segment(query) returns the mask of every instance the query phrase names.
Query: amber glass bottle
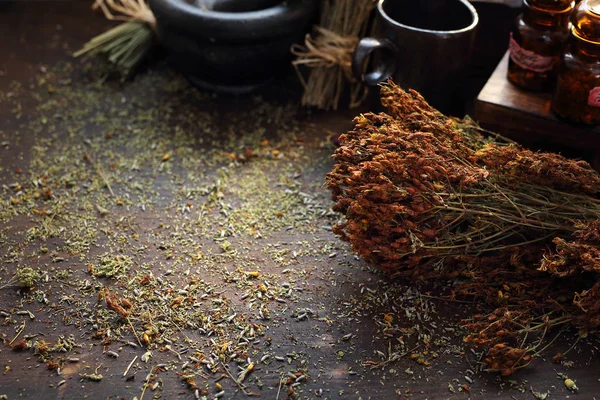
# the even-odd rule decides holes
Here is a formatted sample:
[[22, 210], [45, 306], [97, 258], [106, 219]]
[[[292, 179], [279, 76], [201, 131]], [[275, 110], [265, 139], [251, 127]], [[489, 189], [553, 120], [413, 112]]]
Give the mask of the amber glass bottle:
[[523, 13], [517, 17], [516, 25], [511, 34], [509, 49], [508, 79], [515, 84], [525, 89], [533, 91], [548, 91], [553, 88], [556, 76], [556, 64], [567, 40], [569, 16], [573, 8], [573, 0], [524, 0]]
[[596, 125], [600, 123], [600, 0], [584, 0], [577, 5], [573, 12], [571, 19], [572, 25], [567, 47], [559, 62], [557, 84], [552, 103], [552, 109], [558, 115], [573, 122]]

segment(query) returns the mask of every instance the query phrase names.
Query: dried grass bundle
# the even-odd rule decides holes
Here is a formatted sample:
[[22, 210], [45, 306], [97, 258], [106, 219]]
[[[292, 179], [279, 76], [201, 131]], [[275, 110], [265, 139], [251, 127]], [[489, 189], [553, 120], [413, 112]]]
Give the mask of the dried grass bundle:
[[107, 60], [123, 78], [127, 78], [148, 53], [153, 46], [156, 21], [152, 12], [144, 0], [96, 0], [92, 8], [101, 9], [105, 17], [110, 20], [125, 21], [121, 24], [93, 38], [85, 44], [83, 48], [73, 54], [74, 57], [86, 56], [91, 57], [101, 56]]
[[[301, 101], [303, 105], [316, 107], [325, 110], [338, 108], [342, 94], [347, 86], [349, 89], [350, 107], [355, 107], [363, 101], [367, 94], [367, 88], [354, 80], [351, 69], [351, 57], [355, 47], [361, 37], [367, 33], [371, 13], [375, 5], [375, 0], [323, 0], [322, 5], [320, 23], [315, 29], [313, 35], [307, 34], [304, 46], [296, 45], [292, 46], [292, 53], [298, 58], [292, 62], [304, 88], [304, 93]], [[300, 70], [300, 66], [309, 67], [308, 78], [304, 78]]]

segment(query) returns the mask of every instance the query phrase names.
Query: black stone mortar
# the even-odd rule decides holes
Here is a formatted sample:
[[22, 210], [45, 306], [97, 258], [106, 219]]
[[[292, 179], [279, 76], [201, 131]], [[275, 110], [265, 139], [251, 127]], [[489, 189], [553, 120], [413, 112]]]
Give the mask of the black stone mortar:
[[206, 89], [222, 92], [235, 93], [247, 93], [268, 82], [274, 77], [288, 70], [291, 58], [290, 47], [293, 43], [300, 42], [309, 28], [317, 8], [317, 0], [198, 0], [194, 3], [189, 3], [183, 0], [150, 0], [149, 4], [156, 18], [158, 35], [162, 45], [167, 49], [172, 64], [189, 78], [193, 84]]

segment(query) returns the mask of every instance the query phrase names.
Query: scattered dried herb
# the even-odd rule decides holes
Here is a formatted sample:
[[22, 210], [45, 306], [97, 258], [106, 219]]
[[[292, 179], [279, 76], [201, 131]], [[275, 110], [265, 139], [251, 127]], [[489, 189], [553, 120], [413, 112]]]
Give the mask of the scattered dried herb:
[[21, 266], [17, 268], [15, 276], [17, 281], [19, 285], [23, 287], [30, 288], [34, 286], [36, 282], [39, 278], [39, 273], [30, 267]]
[[[1, 170], [13, 183], [0, 187], [0, 245], [2, 249], [0, 285], [5, 285], [24, 260], [39, 274], [33, 291], [2, 291], [10, 301], [0, 309], [1, 331], [10, 347], [38, 355], [30, 360], [59, 368], [102, 345], [104, 380], [112, 380], [114, 367], [121, 361], [140, 360], [118, 370], [129, 379], [142, 369], [151, 374], [148, 380], [134, 379], [140, 390], [162, 390], [153, 361], [163, 370], [181, 369], [184, 376], [194, 374], [199, 393], [205, 394], [207, 382], [230, 370], [235, 379], [222, 379], [221, 397], [239, 390], [238, 382], [251, 395], [274, 388], [257, 363], [266, 354], [288, 358], [275, 337], [288, 329], [291, 304], [306, 303], [312, 294], [308, 282], [334, 247], [323, 237], [331, 234], [321, 226], [330, 226], [335, 218], [318, 178], [328, 168], [330, 148], [304, 136], [316, 128], [298, 121], [296, 104], [278, 105], [256, 98], [253, 111], [222, 113], [211, 105], [213, 97], [188, 86], [185, 80], [167, 71], [146, 74], [131, 86], [117, 88], [76, 79], [69, 64], [43, 71], [32, 84], [41, 86], [41, 91], [15, 88], [17, 97], [0, 92], [0, 98], [15, 106], [14, 120], [20, 118], [21, 103], [26, 101], [31, 112], [14, 131], [0, 131], [1, 139], [13, 144], [25, 143], [28, 151], [20, 172]], [[306, 354], [299, 351], [286, 363], [277, 364], [275, 369], [298, 368], [308, 364]], [[39, 330], [24, 323], [32, 318], [44, 322], [43, 337], [29, 338]], [[58, 338], [56, 332], [76, 333], [78, 344]], [[317, 315], [305, 313], [299, 325]], [[299, 381], [294, 390], [300, 394], [305, 381]], [[88, 371], [87, 381], [101, 373]], [[55, 90], [49, 94], [45, 87], [51, 83]]]

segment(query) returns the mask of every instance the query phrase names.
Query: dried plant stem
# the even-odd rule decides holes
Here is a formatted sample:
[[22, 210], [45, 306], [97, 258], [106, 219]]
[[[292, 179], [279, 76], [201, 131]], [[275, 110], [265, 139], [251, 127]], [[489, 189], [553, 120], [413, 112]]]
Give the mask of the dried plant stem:
[[[445, 225], [440, 224], [450, 235], [447, 239], [438, 236], [433, 244], [415, 244], [416, 248], [445, 250], [458, 249], [468, 249], [468, 253], [480, 253], [486, 251], [495, 251], [500, 248], [493, 245], [497, 242], [504, 242], [514, 246], [545, 240], [550, 236], [554, 236], [575, 231], [574, 220], [600, 219], [600, 202], [593, 198], [559, 191], [547, 187], [527, 185], [519, 185], [519, 189], [512, 189], [485, 181], [482, 187], [472, 187], [469, 193], [437, 193], [438, 198], [442, 199], [441, 204], [431, 207], [431, 213], [441, 219], [450, 221]], [[477, 220], [470, 228], [463, 233], [455, 230], [455, 227], [463, 227], [472, 220]], [[431, 220], [431, 216], [426, 217]]]
[[564, 355], [568, 354], [579, 342], [581, 340], [581, 336], [578, 336], [574, 342], [563, 354]]
[[11, 346], [16, 340], [23, 332], [26, 326], [26, 322], [27, 321], [23, 320], [23, 324], [21, 326], [19, 330], [13, 339], [10, 341], [8, 345]]
[[284, 378], [282, 377], [281, 377], [279, 382], [277, 394], [276, 396], [276, 400], [279, 400], [280, 392], [281, 392], [281, 388], [284, 382]]
[[129, 325], [132, 330], [132, 332], [137, 340], [139, 345], [143, 347], [143, 344], [136, 331], [128, 315], [126, 318], [126, 319]]
[[222, 366], [227, 373], [233, 381], [239, 388], [244, 394], [249, 396], [251, 395], [246, 389], [245, 385], [242, 383], [232, 375], [228, 367], [223, 363], [221, 363]]
[[126, 376], [129, 371], [131, 367], [137, 359], [138, 358], [137, 354], [128, 365], [125, 370], [123, 374], [123, 376]]
[[[408, 350], [403, 353], [392, 353], [390, 348], [388, 351], [388, 359], [376, 364], [372, 365], [370, 369], [383, 368], [387, 365], [400, 359], [413, 352], [420, 347], [420, 344], [412, 348], [413, 349]], [[391, 348], [391, 343], [390, 346]]]
[[11, 277], [6, 283], [1, 286], [0, 285], [0, 290], [1, 290], [16, 284], [17, 283], [17, 279], [15, 277]]
[[148, 386], [150, 374], [147, 379], [144, 382], [143, 388], [141, 393], [140, 398], [139, 400], [143, 400], [145, 393], [146, 390]]
[[108, 189], [111, 195], [111, 196], [115, 197], [114, 191], [112, 189], [111, 185], [99, 164], [97, 164], [95, 160], [91, 157], [87, 151], [85, 151], [85, 157], [94, 168], [96, 172], [100, 177], [105, 185]]

